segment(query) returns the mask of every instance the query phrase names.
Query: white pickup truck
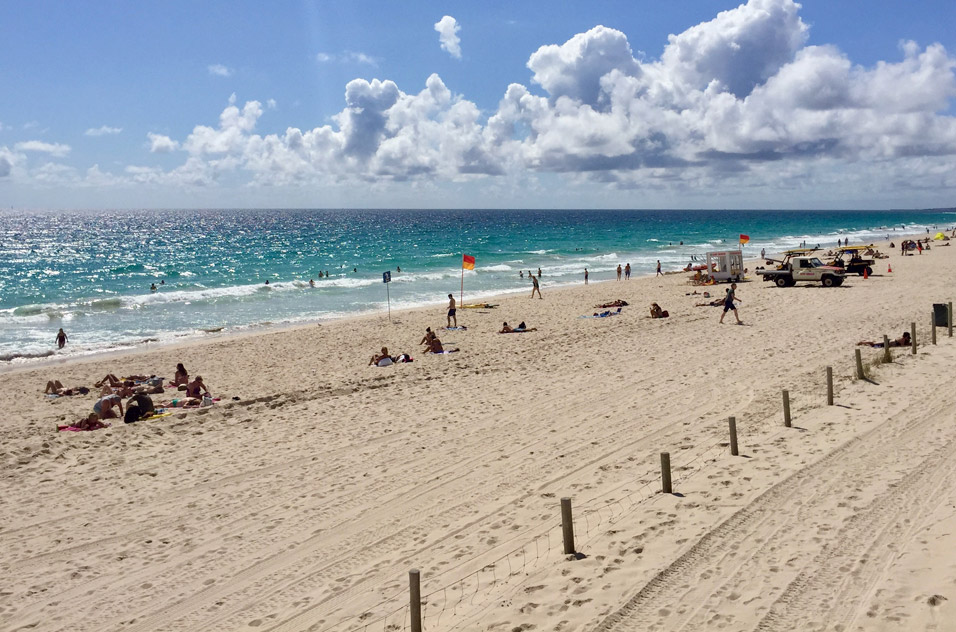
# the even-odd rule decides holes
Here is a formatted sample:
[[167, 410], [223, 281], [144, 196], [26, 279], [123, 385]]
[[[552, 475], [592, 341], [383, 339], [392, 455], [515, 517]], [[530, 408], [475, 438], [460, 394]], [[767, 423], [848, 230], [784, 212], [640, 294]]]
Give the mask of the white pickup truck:
[[827, 287], [836, 287], [841, 286], [845, 278], [844, 270], [835, 266], [827, 266], [817, 257], [803, 256], [805, 257], [790, 257], [787, 262], [778, 269], [759, 269], [755, 271], [766, 281], [772, 281], [779, 287], [792, 287], [798, 282], [818, 282]]

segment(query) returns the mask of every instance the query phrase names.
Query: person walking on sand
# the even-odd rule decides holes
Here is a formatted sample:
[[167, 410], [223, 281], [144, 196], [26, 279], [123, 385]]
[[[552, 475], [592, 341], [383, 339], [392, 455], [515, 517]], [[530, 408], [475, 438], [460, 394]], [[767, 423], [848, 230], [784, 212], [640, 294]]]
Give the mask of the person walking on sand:
[[538, 278], [533, 275], [531, 275], [533, 286], [532, 295], [531, 293], [531, 298], [534, 298], [535, 292], [537, 292], [539, 299], [543, 298], [541, 295]]
[[589, 274], [587, 268], [585, 268], [584, 271], [584, 282], [586, 286], [588, 283], [588, 278]]
[[68, 340], [68, 335], [64, 332], [63, 328], [59, 328], [59, 330], [56, 336], [55, 341], [59, 349], [63, 348]]
[[736, 283], [732, 283], [730, 288], [726, 292], [724, 300], [724, 308], [719, 321], [722, 325], [725, 316], [727, 312], [732, 310], [735, 316], [737, 324], [743, 324], [739, 317], [736, 307], [734, 303], [735, 300], [740, 301], [736, 296], [735, 292], [737, 287]]
[[656, 276], [663, 276], [661, 269], [661, 264], [660, 260], [657, 260], [656, 269]]
[[621, 281], [622, 272], [622, 268], [620, 264], [617, 267], [616, 271], [617, 277], [617, 281]]
[[456, 302], [452, 294], [448, 294], [449, 302], [447, 310], [447, 327], [449, 328], [453, 326], [452, 323], [454, 323], [454, 327], [457, 327], [456, 308]]

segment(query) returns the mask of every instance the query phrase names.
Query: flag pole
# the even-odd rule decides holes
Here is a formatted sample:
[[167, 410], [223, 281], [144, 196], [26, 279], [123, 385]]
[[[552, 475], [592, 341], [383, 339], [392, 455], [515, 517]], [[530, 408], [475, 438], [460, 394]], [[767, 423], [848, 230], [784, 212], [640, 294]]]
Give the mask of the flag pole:
[[464, 307], [463, 300], [463, 280], [464, 266], [464, 262], [462, 262], [461, 277], [461, 287], [460, 292], [459, 307], [463, 308]]

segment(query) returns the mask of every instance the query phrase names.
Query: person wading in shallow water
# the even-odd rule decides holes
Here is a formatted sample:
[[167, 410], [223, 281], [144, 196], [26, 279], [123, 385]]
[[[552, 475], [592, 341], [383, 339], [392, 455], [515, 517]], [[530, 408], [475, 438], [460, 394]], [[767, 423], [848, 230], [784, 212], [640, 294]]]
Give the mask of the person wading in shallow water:
[[55, 341], [59, 349], [63, 348], [68, 340], [68, 335], [64, 332], [63, 328], [59, 328], [59, 330], [56, 336]]

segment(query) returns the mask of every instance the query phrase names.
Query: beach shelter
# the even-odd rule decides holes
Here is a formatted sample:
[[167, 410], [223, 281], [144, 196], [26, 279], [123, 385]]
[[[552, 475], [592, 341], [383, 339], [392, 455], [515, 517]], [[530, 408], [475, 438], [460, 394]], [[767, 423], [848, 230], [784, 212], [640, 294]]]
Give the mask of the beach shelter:
[[934, 240], [941, 241], [941, 240], [945, 240], [947, 239], [943, 232], [939, 232], [934, 236]]
[[741, 250], [732, 250], [734, 251], [712, 252], [706, 253], [707, 269], [714, 280], [719, 282], [724, 281], [738, 281], [743, 279], [743, 259]]

